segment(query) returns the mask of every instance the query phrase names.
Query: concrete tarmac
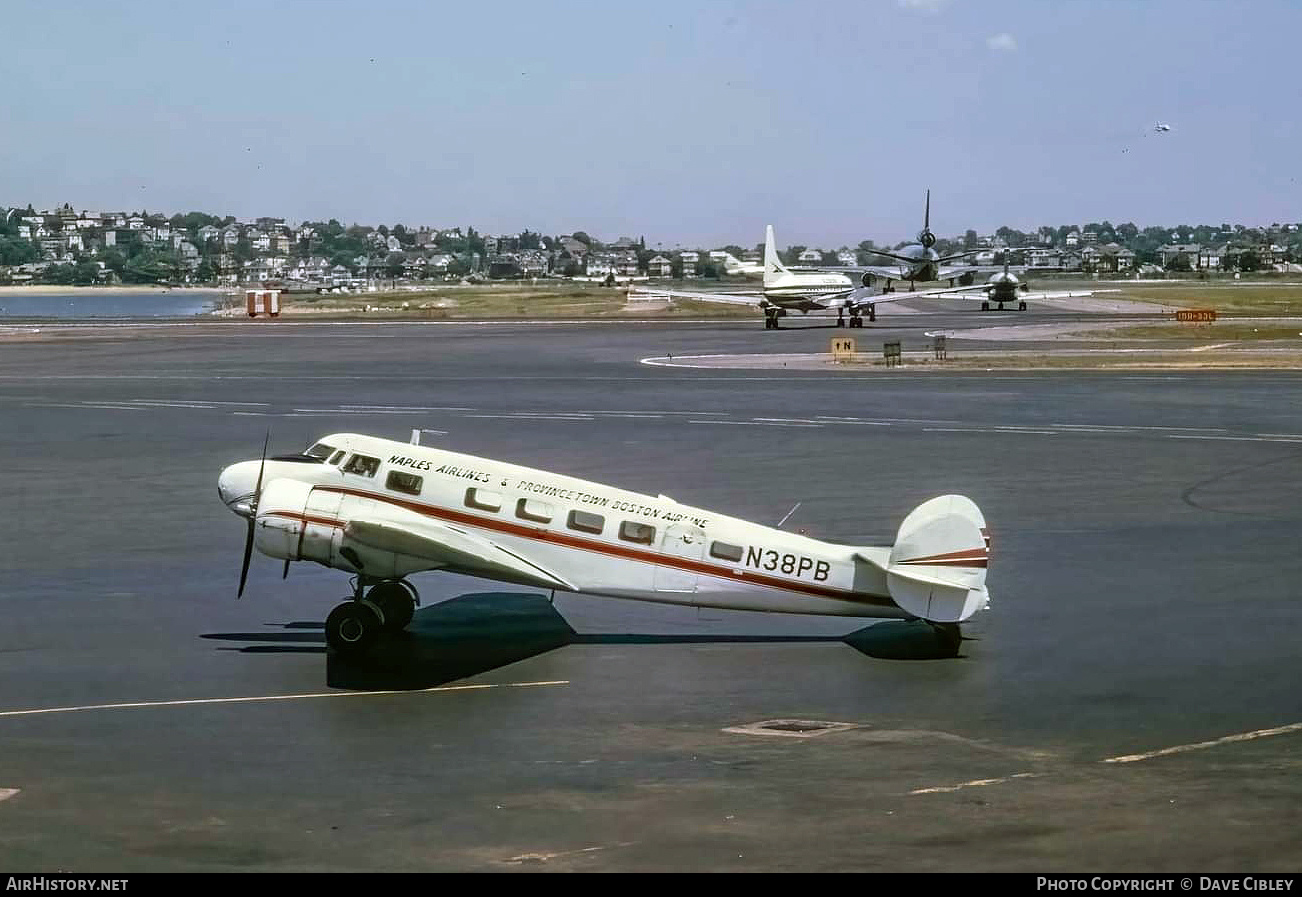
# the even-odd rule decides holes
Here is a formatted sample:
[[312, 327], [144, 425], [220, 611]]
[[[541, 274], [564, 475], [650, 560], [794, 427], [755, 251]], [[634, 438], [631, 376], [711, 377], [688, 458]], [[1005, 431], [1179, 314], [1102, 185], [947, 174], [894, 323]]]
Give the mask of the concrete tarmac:
[[[0, 865], [12, 870], [1285, 870], [1298, 867], [1302, 661], [1297, 650], [1302, 484], [1301, 377], [1289, 374], [875, 374], [647, 368], [649, 355], [820, 350], [833, 329], [765, 331], [756, 323], [601, 325], [297, 325], [285, 322], [134, 329], [101, 337], [4, 344], [0, 357], [0, 506], [7, 512], [0, 547]], [[269, 427], [274, 451], [298, 450], [326, 432], [353, 430], [401, 438], [417, 427], [431, 444], [573, 474], [771, 523], [802, 502], [786, 527], [837, 541], [888, 545], [907, 511], [932, 495], [960, 491], [980, 504], [994, 530], [990, 611], [969, 624], [959, 658], [939, 657], [924, 626], [690, 610], [524, 590], [447, 574], [416, 577], [425, 602], [411, 630], [370, 662], [343, 663], [325, 652], [320, 622], [349, 588], [344, 573], [296, 564], [282, 582], [279, 563], [256, 555], [244, 600], [235, 600], [244, 527], [215, 496], [219, 468], [257, 453]], [[878, 331], [909, 339], [961, 320], [911, 314]], [[744, 728], [771, 720], [844, 722], [839, 729]]]

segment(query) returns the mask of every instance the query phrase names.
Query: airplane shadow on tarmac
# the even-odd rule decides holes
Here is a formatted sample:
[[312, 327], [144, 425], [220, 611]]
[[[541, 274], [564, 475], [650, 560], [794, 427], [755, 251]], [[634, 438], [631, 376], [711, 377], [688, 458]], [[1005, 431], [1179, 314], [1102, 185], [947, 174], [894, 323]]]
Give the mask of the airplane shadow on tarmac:
[[533, 593], [473, 593], [418, 609], [406, 631], [384, 634], [372, 649], [357, 657], [347, 657], [326, 649], [322, 622], [293, 622], [280, 625], [280, 631], [203, 634], [202, 638], [221, 641], [254, 643], [227, 649], [246, 653], [319, 653], [327, 656], [327, 685], [332, 688], [379, 690], [428, 688], [477, 675], [569, 645], [600, 644], [727, 644], [842, 642], [873, 658], [895, 660], [931, 660], [954, 657], [940, 645], [930, 628], [921, 622], [889, 621], [873, 624], [843, 636], [578, 634], [544, 595]]

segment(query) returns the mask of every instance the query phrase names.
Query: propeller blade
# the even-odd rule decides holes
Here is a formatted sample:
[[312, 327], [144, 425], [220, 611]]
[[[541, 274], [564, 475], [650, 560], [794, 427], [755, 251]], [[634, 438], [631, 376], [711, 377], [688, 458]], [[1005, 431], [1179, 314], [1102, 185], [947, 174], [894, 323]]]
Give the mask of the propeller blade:
[[254, 537], [255, 517], [250, 517], [248, 521], [247, 533], [243, 556], [237, 599], [241, 598], [244, 590], [249, 569], [254, 541]]
[[270, 429], [268, 429], [264, 442], [260, 464], [259, 472], [254, 494], [254, 510], [256, 511], [257, 502], [260, 497], [261, 485], [265, 468], [265, 463], [269, 442]]
[[266, 457], [269, 444], [270, 430], [269, 427], [264, 442], [258, 476], [251, 505], [251, 512], [248, 522], [245, 545], [243, 555], [237, 599], [241, 598], [245, 587], [254, 543], [257, 511], [260, 501], [261, 485], [265, 468]]
[[930, 192], [928, 188], [926, 192], [926, 203], [924, 221], [924, 230], [929, 230], [929, 200]]
[[284, 565], [282, 575], [282, 579], [287, 579], [288, 574], [290, 565], [290, 559], [287, 557], [284, 562]]

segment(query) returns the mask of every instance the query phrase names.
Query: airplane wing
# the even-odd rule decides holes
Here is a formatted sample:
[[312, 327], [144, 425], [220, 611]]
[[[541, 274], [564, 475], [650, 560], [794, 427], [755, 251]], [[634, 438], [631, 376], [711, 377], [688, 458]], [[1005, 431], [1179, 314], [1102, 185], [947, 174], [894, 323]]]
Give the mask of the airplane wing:
[[645, 288], [637, 288], [629, 291], [630, 298], [648, 300], [665, 299], [663, 300], [684, 299], [760, 307], [765, 301], [760, 293], [734, 293], [664, 290]]
[[963, 267], [955, 267], [937, 268], [936, 280], [946, 280], [959, 277], [967, 274], [976, 272], [976, 266], [967, 266]]
[[[1122, 292], [1119, 288], [1096, 290], [1024, 292], [1019, 290], [1016, 297], [1019, 301], [1063, 299], [1072, 298], [1084, 298], [1104, 293]], [[976, 299], [984, 301], [993, 301], [985, 291], [971, 286], [923, 293], [904, 294], [916, 296], [931, 296], [948, 295], [952, 298], [967, 299]]]
[[447, 567], [471, 574], [488, 574], [550, 589], [577, 591], [575, 587], [559, 575], [490, 540], [454, 526], [433, 521], [399, 523], [354, 518], [346, 524], [344, 535], [371, 547], [429, 560], [434, 567]]

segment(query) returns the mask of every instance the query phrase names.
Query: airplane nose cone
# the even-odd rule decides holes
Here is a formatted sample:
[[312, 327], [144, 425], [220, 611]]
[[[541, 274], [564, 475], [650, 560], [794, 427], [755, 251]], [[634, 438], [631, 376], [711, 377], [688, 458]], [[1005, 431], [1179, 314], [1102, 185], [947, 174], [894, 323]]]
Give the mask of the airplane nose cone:
[[243, 461], [224, 468], [218, 478], [219, 497], [232, 511], [241, 516], [248, 517], [253, 513], [253, 501], [259, 463], [255, 461]]

